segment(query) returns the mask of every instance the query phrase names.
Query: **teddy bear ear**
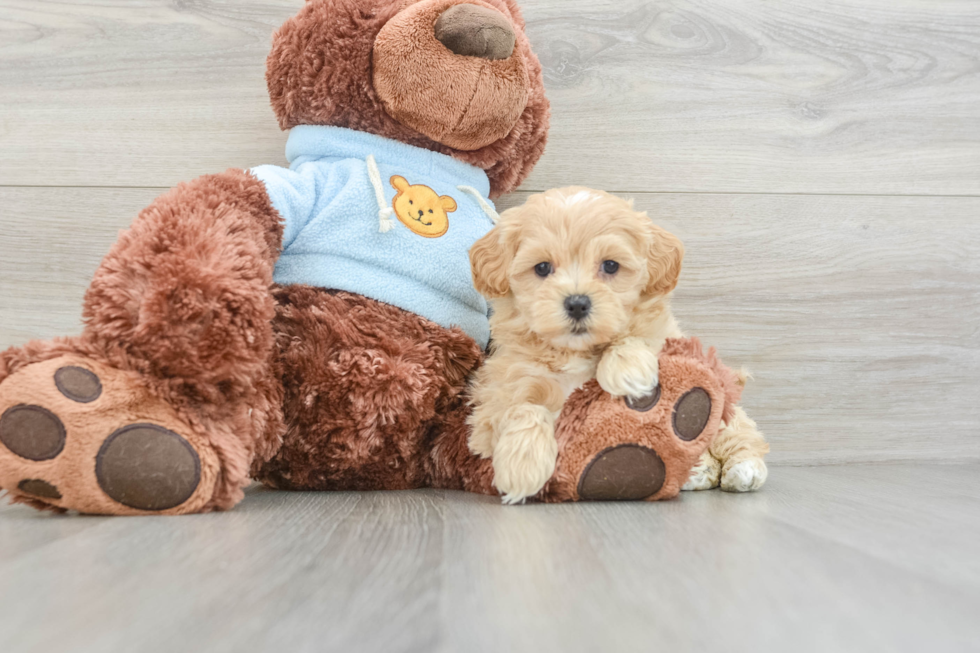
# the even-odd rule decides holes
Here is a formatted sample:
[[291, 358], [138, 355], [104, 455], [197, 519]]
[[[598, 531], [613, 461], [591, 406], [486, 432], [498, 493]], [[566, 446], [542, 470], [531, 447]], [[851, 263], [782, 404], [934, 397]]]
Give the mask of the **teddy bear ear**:
[[390, 178], [390, 182], [393, 188], [400, 192], [404, 192], [407, 191], [410, 185], [406, 179], [401, 176], [395, 175]]
[[457, 210], [457, 204], [455, 200], [449, 196], [440, 196], [440, 202], [442, 207], [448, 214]]

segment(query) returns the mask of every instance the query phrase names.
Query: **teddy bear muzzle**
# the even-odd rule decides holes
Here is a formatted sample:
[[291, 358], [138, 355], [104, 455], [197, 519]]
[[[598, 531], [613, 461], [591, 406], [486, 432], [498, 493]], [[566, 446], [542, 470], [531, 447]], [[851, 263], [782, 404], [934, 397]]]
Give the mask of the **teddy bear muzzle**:
[[377, 35], [373, 49], [373, 86], [387, 113], [400, 123], [443, 145], [462, 151], [475, 151], [505, 138], [514, 128], [528, 104], [531, 87], [528, 65], [530, 47], [524, 34], [512, 20], [489, 1], [422, 0], [401, 10], [387, 22]]

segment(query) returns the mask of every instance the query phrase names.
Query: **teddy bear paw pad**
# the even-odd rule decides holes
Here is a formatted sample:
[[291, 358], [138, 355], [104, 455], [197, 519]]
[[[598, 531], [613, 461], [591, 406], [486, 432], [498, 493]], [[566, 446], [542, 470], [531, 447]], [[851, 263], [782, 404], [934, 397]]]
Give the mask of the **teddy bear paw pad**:
[[18, 485], [18, 489], [31, 496], [43, 499], [61, 499], [62, 496], [55, 486], [45, 481], [38, 479], [24, 479]]
[[175, 514], [198, 511], [209, 501], [219, 465], [215, 451], [179, 418], [165, 401], [155, 396], [139, 383], [139, 377], [78, 356], [71, 356], [31, 364], [19, 370], [0, 383], [0, 486], [16, 499], [36, 505], [96, 514], [144, 514], [149, 512]]
[[0, 442], [15, 454], [28, 460], [41, 461], [53, 459], [63, 450], [66, 439], [66, 433], [64, 425], [54, 413], [40, 406], [22, 404], [7, 409], [0, 417]]
[[651, 496], [662, 488], [666, 475], [666, 469], [663, 461], [653, 449], [635, 444], [624, 444], [611, 447], [599, 453], [587, 466], [580, 479], [578, 493], [581, 499], [603, 501], [641, 500]]
[[106, 439], [96, 457], [95, 473], [100, 487], [108, 496], [124, 505], [141, 510], [159, 511], [179, 506], [192, 496], [200, 481], [201, 473], [200, 457], [186, 440], [174, 432], [154, 424], [134, 424], [119, 429]]

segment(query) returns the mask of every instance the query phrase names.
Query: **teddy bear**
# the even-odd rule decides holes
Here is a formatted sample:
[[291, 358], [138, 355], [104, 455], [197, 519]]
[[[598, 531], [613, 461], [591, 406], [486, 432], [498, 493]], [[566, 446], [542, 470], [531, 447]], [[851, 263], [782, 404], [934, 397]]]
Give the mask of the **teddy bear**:
[[[466, 449], [467, 380], [482, 360], [490, 337], [486, 301], [473, 289], [467, 249], [494, 225], [493, 198], [516, 189], [544, 151], [549, 120], [540, 64], [531, 50], [515, 0], [310, 0], [276, 32], [267, 62], [267, 85], [280, 128], [290, 131], [286, 147], [289, 168], [267, 165], [209, 175], [176, 186], [143, 210], [102, 261], [84, 297], [82, 335], [28, 343], [0, 353], [0, 486], [13, 500], [41, 509], [111, 515], [186, 514], [231, 509], [252, 480], [283, 490], [389, 490], [436, 486], [494, 494], [491, 467]], [[570, 397], [559, 426], [560, 455], [555, 476], [538, 498], [544, 501], [614, 498], [651, 499], [673, 497], [718, 427], [738, 385], [716, 358], [691, 340], [664, 350], [659, 395], [637, 409], [589, 384]]]

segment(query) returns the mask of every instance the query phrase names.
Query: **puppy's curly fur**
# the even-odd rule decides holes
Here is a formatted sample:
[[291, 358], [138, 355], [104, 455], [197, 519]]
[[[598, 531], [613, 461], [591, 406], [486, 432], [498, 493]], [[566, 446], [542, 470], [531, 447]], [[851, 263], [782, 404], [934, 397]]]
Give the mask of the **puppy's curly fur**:
[[[493, 347], [488, 361], [477, 373], [473, 381], [470, 450], [493, 461], [494, 483], [508, 504], [536, 494], [554, 472], [557, 449], [554, 436], [554, 422], [569, 394], [593, 377], [612, 396], [643, 397], [658, 385], [658, 356], [667, 339], [684, 337], [670, 309], [670, 294], [678, 283], [684, 251], [682, 243], [624, 200], [601, 191], [574, 187], [551, 190], [531, 197], [526, 204], [503, 213], [499, 225], [473, 246], [470, 255], [475, 288], [491, 300]], [[769, 447], [741, 408], [736, 407], [712, 448], [721, 458], [707, 454], [694, 473], [719, 469], [715, 482], [698, 481], [691, 489], [705, 489], [723, 483], [733, 490], [757, 489], [766, 478], [762, 457]], [[589, 309], [577, 319], [567, 304], [570, 297], [586, 298]], [[724, 470], [744, 462], [726, 480]]]

